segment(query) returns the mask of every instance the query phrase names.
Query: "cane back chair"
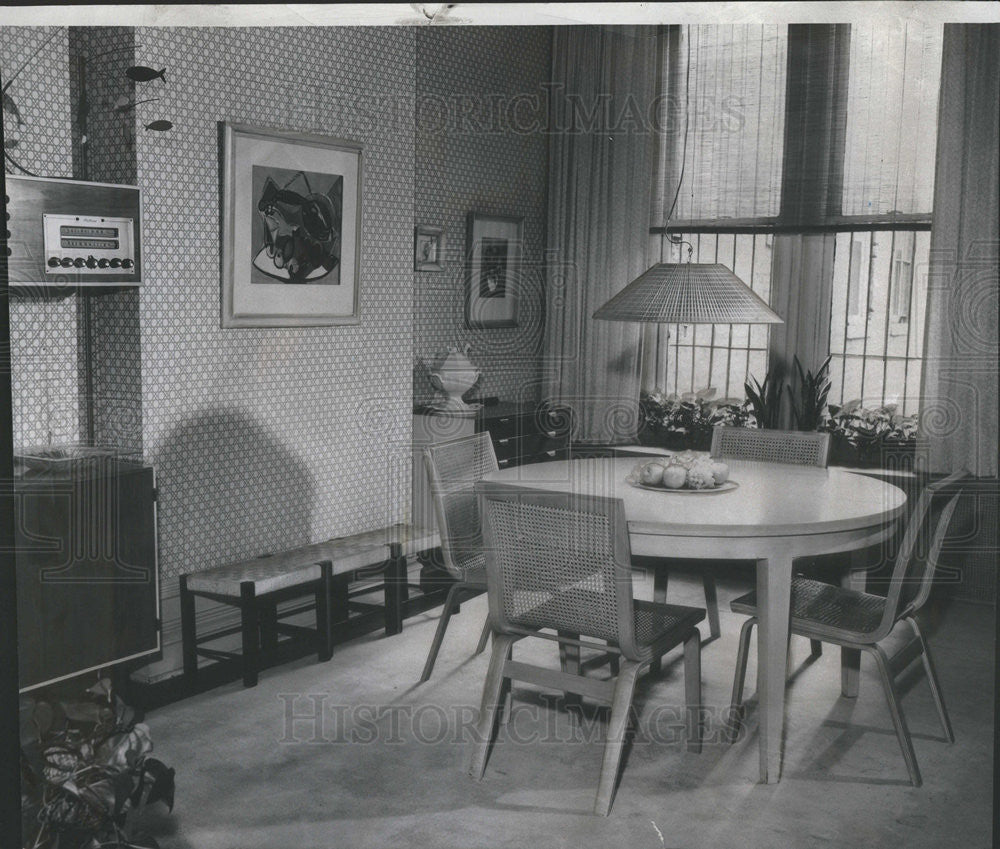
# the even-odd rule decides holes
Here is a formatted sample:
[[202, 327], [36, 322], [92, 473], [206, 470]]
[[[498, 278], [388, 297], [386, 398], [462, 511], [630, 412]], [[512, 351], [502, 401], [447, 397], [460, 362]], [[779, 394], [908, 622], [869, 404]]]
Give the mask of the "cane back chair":
[[[608, 815], [612, 802], [638, 673], [682, 642], [684, 647], [685, 691], [689, 749], [701, 751], [700, 637], [696, 624], [704, 618], [704, 609], [633, 600], [629, 539], [622, 501], [605, 497], [572, 495], [482, 481], [478, 486], [482, 503], [490, 619], [494, 634], [493, 650], [485, 683], [470, 774], [478, 781], [482, 778], [494, 734], [499, 703], [513, 680], [578, 694], [612, 706], [594, 813]], [[547, 639], [576, 648], [587, 647], [619, 654], [618, 672], [609, 681], [512, 660], [512, 644], [526, 637]]]
[[[456, 582], [450, 587], [420, 681], [425, 682], [431, 676], [451, 615], [460, 604], [462, 594], [468, 597], [486, 591], [485, 568], [476, 484], [485, 474], [499, 470], [490, 434], [484, 431], [475, 435], [433, 444], [425, 447], [423, 452], [440, 538], [444, 566]], [[475, 653], [482, 653], [489, 637], [489, 622], [486, 622]]]
[[[940, 551], [961, 491], [958, 486], [967, 473], [960, 471], [924, 488], [909, 519], [898, 550], [886, 597], [799, 577], [794, 578], [791, 590], [791, 633], [871, 654], [875, 660], [901, 750], [913, 785], [920, 786], [921, 778], [909, 732], [895, 687], [895, 678], [917, 659], [921, 658], [945, 737], [951, 742], [954, 736], [927, 644], [914, 616], [929, 597]], [[733, 601], [730, 608], [735, 612], [749, 615], [741, 630], [730, 715], [736, 719], [743, 714], [742, 701], [751, 632], [757, 621], [757, 601], [755, 591]], [[904, 621], [913, 635], [890, 656], [881, 644]]]

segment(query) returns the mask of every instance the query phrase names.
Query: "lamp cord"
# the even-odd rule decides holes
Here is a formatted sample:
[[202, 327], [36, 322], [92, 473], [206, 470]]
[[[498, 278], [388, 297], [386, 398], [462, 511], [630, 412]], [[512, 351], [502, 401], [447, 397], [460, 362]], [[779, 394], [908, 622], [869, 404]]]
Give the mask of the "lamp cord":
[[685, 35], [687, 43], [687, 60], [685, 82], [685, 123], [682, 146], [682, 161], [675, 194], [670, 208], [664, 220], [664, 230], [668, 224], [676, 208], [686, 169], [686, 154], [689, 131], [690, 117], [689, 107], [691, 60], [691, 48], [690, 27], [688, 26]]

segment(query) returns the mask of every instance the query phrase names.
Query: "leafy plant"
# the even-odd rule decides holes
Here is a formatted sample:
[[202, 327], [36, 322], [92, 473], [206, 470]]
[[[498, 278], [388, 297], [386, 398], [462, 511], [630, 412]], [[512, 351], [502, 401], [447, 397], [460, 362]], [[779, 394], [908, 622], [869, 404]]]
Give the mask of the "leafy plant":
[[753, 377], [749, 375], [744, 385], [747, 400], [758, 428], [778, 428], [780, 421], [780, 408], [783, 385], [779, 374], [775, 371], [767, 373], [762, 384]]
[[33, 849], [157, 849], [157, 840], [141, 831], [141, 814], [145, 808], [160, 802], [172, 810], [174, 802], [174, 770], [149, 755], [152, 746], [147, 725], [136, 721], [136, 713], [112, 692], [110, 682], [103, 678], [77, 701], [39, 700], [34, 703], [31, 718], [34, 734], [21, 750], [22, 828], [26, 847]]
[[861, 406], [861, 401], [856, 399], [845, 403], [842, 407], [830, 406], [831, 418], [824, 424], [823, 429], [836, 436], [841, 437], [856, 447], [862, 450], [886, 443], [907, 443], [915, 440], [917, 432], [917, 415], [902, 416], [897, 413], [897, 404], [884, 405], [876, 408], [865, 408]]
[[829, 378], [829, 369], [831, 357], [827, 357], [814, 376], [811, 371], [804, 371], [798, 357], [794, 356], [794, 364], [798, 378], [798, 388], [788, 385], [793, 415], [797, 429], [803, 431], [816, 431], [826, 418], [827, 406], [827, 399], [831, 386]]
[[692, 444], [701, 444], [711, 439], [712, 428], [719, 425], [748, 426], [749, 413], [740, 399], [730, 398], [716, 399], [716, 390], [710, 386], [695, 392], [666, 395], [659, 393], [643, 393], [640, 400], [646, 426], [653, 431], [685, 438]]

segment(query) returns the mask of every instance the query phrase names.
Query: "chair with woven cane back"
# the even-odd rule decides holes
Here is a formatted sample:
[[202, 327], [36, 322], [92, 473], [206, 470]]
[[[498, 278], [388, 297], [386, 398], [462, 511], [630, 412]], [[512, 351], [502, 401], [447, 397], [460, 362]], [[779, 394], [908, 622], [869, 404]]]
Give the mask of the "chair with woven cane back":
[[[460, 604], [462, 595], [473, 596], [486, 590], [485, 568], [476, 484], [486, 474], [499, 468], [489, 432], [482, 432], [475, 435], [433, 444], [425, 447], [423, 452], [440, 538], [444, 566], [455, 581], [449, 590], [420, 681], [426, 682], [432, 673], [451, 615]], [[476, 653], [482, 653], [489, 637], [488, 621], [481, 634]]]
[[[700, 636], [696, 625], [706, 615], [703, 609], [633, 600], [629, 536], [623, 504], [619, 499], [524, 488], [513, 484], [479, 483], [482, 504], [490, 618], [494, 633], [493, 649], [485, 683], [470, 773], [476, 780], [482, 779], [494, 734], [500, 703], [513, 680], [572, 693], [611, 705], [608, 734], [593, 812], [607, 816], [612, 803], [638, 674], [676, 646], [684, 645], [685, 694], [689, 750], [701, 751]], [[590, 648], [619, 655], [619, 669], [609, 680], [586, 677], [577, 670], [560, 670], [512, 659], [513, 643], [525, 638], [544, 638], [575, 649]]]
[[[755, 461], [826, 467], [829, 451], [829, 433], [804, 432], [734, 427], [716, 427], [713, 431], [711, 457], [721, 460], [728, 458]], [[653, 600], [665, 604], [670, 571], [701, 572], [711, 637], [716, 638], [720, 633], [717, 592], [712, 562], [646, 557], [634, 557], [635, 565], [652, 571], [654, 575]], [[814, 654], [818, 647], [814, 646]]]
[[[929, 598], [940, 552], [961, 491], [958, 485], [967, 474], [960, 471], [924, 488], [911, 515], [898, 550], [886, 597], [796, 576], [791, 588], [791, 633], [873, 655], [876, 663], [900, 747], [913, 785], [920, 786], [921, 778], [909, 732], [895, 687], [895, 678], [920, 657], [923, 665], [945, 737], [951, 742], [954, 736], [926, 641], [914, 617]], [[742, 625], [732, 697], [731, 717], [739, 718], [743, 711], [743, 693], [751, 632], [757, 621], [757, 596], [753, 591], [733, 601], [731, 610], [750, 616]], [[890, 656], [882, 644], [891, 635], [895, 635], [904, 621], [913, 635]]]

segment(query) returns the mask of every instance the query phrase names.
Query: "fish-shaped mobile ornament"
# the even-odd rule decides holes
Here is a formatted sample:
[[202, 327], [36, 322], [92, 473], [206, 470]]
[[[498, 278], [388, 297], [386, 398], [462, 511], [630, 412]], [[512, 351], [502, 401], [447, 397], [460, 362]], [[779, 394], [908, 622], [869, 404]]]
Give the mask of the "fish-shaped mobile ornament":
[[150, 123], [145, 125], [145, 129], [148, 130], [163, 132], [172, 129], [173, 123], [167, 120], [155, 120]]
[[148, 82], [158, 78], [165, 84], [165, 67], [157, 71], [153, 68], [146, 66], [131, 66], [126, 69], [125, 73], [128, 78], [136, 82]]

